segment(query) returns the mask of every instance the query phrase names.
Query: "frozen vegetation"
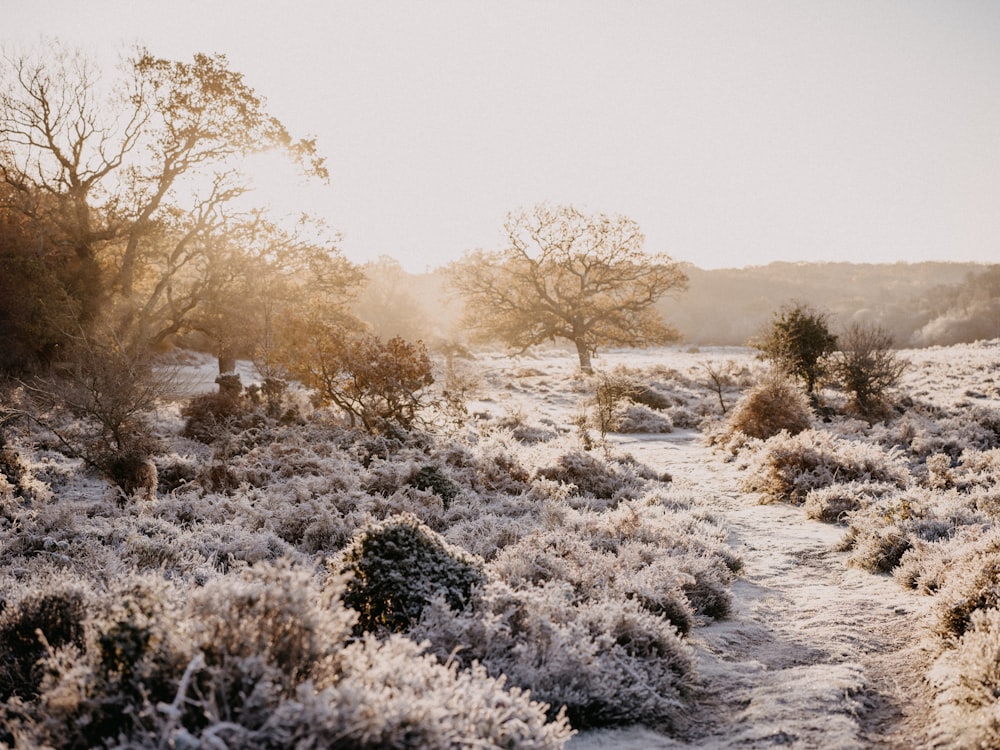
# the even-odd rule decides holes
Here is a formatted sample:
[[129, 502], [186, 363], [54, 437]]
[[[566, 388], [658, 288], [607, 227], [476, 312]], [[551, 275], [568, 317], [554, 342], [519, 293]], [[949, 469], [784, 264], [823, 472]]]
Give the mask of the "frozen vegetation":
[[376, 747], [656, 748], [703, 747], [991, 747], [1000, 740], [1000, 425], [1000, 341], [900, 353], [910, 363], [881, 420], [858, 419], [841, 391], [821, 386], [818, 411], [745, 349], [619, 351], [595, 360], [596, 375], [579, 375], [575, 355], [558, 349], [515, 359], [482, 351], [436, 381], [461, 385], [465, 403], [436, 398], [406, 434], [374, 435], [352, 428], [335, 409], [315, 409], [302, 391], [255, 388], [218, 393], [203, 359], [185, 360], [185, 391], [147, 416], [156, 483], [125, 490], [66, 450], [65, 437], [85, 437], [94, 426], [65, 412], [45, 415], [55, 433], [27, 419], [6, 422], [0, 457], [0, 746], [177, 748]]

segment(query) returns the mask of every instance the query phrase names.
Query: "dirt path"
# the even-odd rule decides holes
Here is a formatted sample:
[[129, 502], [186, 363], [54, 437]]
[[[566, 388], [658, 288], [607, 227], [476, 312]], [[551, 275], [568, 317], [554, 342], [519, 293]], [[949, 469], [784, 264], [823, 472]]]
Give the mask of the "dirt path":
[[704, 447], [692, 433], [638, 439], [623, 437], [620, 446], [651, 466], [666, 468], [673, 475], [675, 486], [703, 499], [720, 514], [731, 533], [730, 541], [744, 561], [744, 571], [733, 586], [734, 606], [730, 619], [694, 630], [690, 641], [698, 648], [701, 683], [682, 739], [669, 738], [644, 728], [588, 732], [569, 743], [572, 750], [682, 748], [915, 748], [927, 745], [921, 725], [927, 713], [921, 679], [926, 656], [917, 642], [918, 624], [928, 600], [905, 591], [889, 578], [845, 567], [845, 553], [832, 551], [844, 529], [808, 520], [801, 509], [780, 504], [760, 505], [739, 490], [739, 470]]

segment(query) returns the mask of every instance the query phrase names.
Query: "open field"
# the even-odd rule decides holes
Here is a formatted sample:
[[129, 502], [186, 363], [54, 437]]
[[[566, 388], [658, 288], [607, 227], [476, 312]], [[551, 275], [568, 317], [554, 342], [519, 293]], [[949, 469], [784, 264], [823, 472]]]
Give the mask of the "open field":
[[[900, 352], [910, 363], [886, 419], [872, 424], [848, 415], [842, 393], [822, 391], [825, 414], [800, 433], [755, 440], [733, 432], [726, 419], [766, 370], [746, 349], [612, 351], [595, 360], [596, 376], [578, 374], [575, 355], [557, 349], [521, 358], [482, 352], [437, 381], [462, 382], [467, 413], [439, 408], [422, 428], [394, 438], [361, 434], [293, 389], [279, 413], [248, 402], [238, 417], [191, 431], [191, 395], [214, 387], [211, 361], [191, 356], [181, 365], [177, 400], [165, 401], [148, 422], [158, 482], [154, 493], [128, 497], [67, 452], [55, 435], [27, 421], [8, 428], [0, 469], [0, 698], [4, 700], [0, 742], [12, 747], [286, 747], [767, 748], [968, 747], [1000, 744], [1000, 529], [1000, 341]], [[612, 378], [632, 386], [603, 422], [595, 418], [594, 393]], [[62, 435], [86, 436], [87, 423], [68, 420], [57, 425]]]

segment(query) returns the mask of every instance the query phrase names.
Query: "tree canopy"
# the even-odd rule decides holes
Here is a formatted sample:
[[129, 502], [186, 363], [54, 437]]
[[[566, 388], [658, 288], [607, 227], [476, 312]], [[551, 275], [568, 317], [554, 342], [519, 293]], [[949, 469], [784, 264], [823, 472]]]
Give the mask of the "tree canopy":
[[591, 358], [601, 346], [650, 346], [677, 340], [677, 332], [661, 319], [654, 305], [663, 296], [686, 288], [686, 276], [675, 262], [665, 254], [644, 252], [645, 239], [637, 223], [629, 217], [599, 213], [589, 215], [571, 206], [538, 205], [529, 211], [510, 212], [505, 223], [508, 245], [499, 251], [473, 251], [448, 267], [449, 282], [465, 299], [464, 323], [479, 340], [498, 340], [521, 352], [546, 341], [567, 340], [575, 345], [582, 370], [591, 371]]
[[829, 330], [829, 313], [816, 309], [804, 302], [793, 302], [786, 305], [774, 314], [771, 324], [760, 338], [751, 342], [766, 358], [771, 360], [778, 369], [789, 375], [802, 379], [805, 384], [807, 393], [811, 396], [819, 379], [826, 371], [826, 358], [836, 350], [838, 338]]
[[[281, 150], [308, 174], [324, 180], [328, 172], [311, 139], [295, 140], [224, 56], [197, 54], [189, 61], [164, 60], [140, 48], [111, 75], [105, 75], [91, 59], [56, 42], [39, 49], [0, 58], [0, 210], [4, 234], [27, 235], [35, 241], [16, 243], [25, 250], [2, 262], [11, 268], [43, 263], [66, 300], [59, 313], [73, 310], [73, 326], [87, 333], [99, 326], [111, 331], [119, 343], [133, 350], [158, 346], [174, 335], [200, 327], [248, 283], [244, 275], [261, 271], [259, 259], [287, 246], [287, 238], [278, 241], [279, 248], [260, 248], [262, 217], [244, 197], [250, 184], [241, 167], [247, 155], [266, 150]], [[315, 236], [312, 252], [338, 254], [330, 237]]]

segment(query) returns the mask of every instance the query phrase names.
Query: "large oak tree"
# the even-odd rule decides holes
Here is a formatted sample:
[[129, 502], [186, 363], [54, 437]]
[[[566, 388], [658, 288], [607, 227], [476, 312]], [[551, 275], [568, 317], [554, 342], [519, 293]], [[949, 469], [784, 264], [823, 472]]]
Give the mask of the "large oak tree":
[[677, 340], [677, 331], [665, 323], [655, 309], [655, 303], [665, 295], [685, 289], [687, 278], [676, 262], [665, 254], [644, 252], [644, 236], [635, 220], [620, 215], [588, 214], [573, 207], [542, 204], [529, 211], [511, 212], [505, 223], [508, 245], [498, 252], [472, 251], [448, 268], [450, 283], [465, 299], [464, 322], [478, 340], [498, 340], [521, 352], [543, 342], [564, 339], [575, 344], [582, 371], [592, 370], [591, 359], [600, 346], [645, 346], [662, 344]]
[[97, 319], [126, 347], [140, 351], [188, 329], [235, 284], [230, 270], [239, 266], [240, 244], [234, 241], [253, 218], [238, 200], [247, 193], [249, 181], [240, 169], [248, 155], [265, 150], [280, 149], [314, 175], [325, 179], [326, 170], [311, 140], [294, 140], [240, 73], [231, 70], [225, 57], [198, 54], [190, 61], [166, 61], [140, 49], [113, 75], [106, 75], [87, 57], [55, 42], [41, 49], [0, 59], [0, 180], [5, 188], [1, 210], [18, 213], [45, 234], [46, 244], [62, 251], [76, 284], [68, 290], [77, 303], [80, 327], [93, 328]]

